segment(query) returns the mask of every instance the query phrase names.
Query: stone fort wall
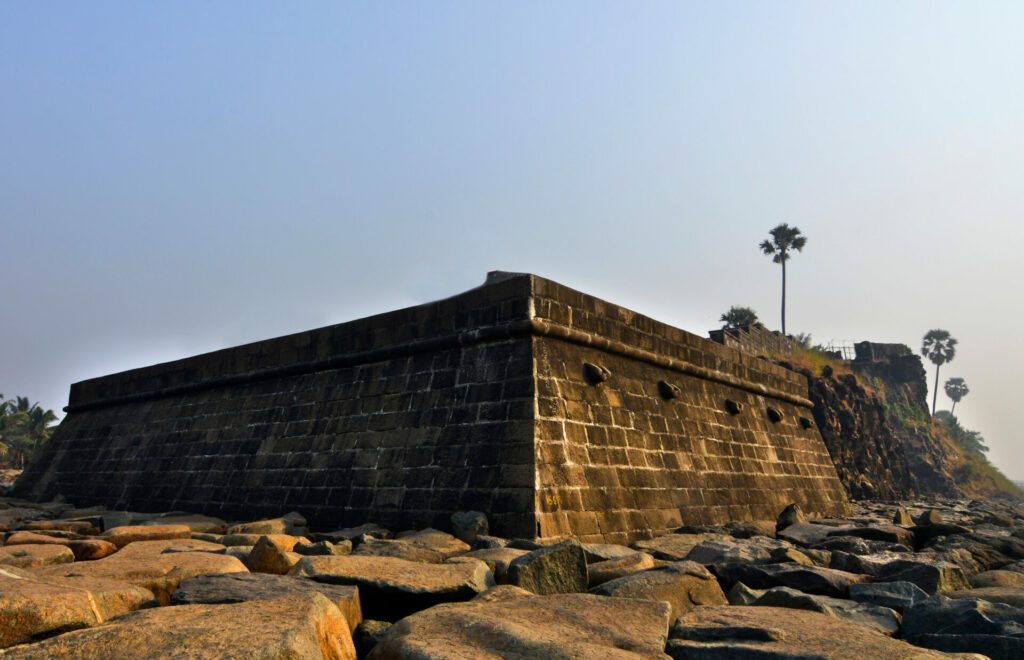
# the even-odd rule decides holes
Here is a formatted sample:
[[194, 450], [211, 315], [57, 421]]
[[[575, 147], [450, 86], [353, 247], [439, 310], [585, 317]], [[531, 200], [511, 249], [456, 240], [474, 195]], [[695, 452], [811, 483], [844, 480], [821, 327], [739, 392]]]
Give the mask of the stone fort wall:
[[773, 517], [791, 500], [821, 514], [842, 513], [848, 505], [836, 472], [810, 414], [806, 380], [798, 374], [536, 276], [493, 273], [486, 285], [446, 300], [347, 323], [75, 384], [67, 414], [46, 450], [19, 481], [16, 493], [39, 498], [61, 494], [73, 501], [148, 510], [182, 509], [240, 518], [299, 510], [318, 526], [352, 525], [372, 520], [396, 528], [447, 526], [450, 512], [461, 509], [486, 510], [498, 535], [549, 537], [572, 533], [586, 540], [628, 541], [661, 533], [684, 524]]

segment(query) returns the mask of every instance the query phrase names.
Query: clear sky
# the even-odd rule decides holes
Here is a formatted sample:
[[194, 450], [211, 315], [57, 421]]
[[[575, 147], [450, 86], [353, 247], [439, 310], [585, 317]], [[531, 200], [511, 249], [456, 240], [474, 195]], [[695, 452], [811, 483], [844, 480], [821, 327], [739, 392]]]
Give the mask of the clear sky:
[[1020, 430], [1024, 264], [1024, 2], [615, 2], [502, 3], [18, 2], [0, 2], [0, 380], [0, 391], [62, 408], [73, 381], [444, 297], [479, 284], [489, 269], [532, 271], [703, 335], [732, 303], [753, 306], [771, 327], [778, 327], [779, 269], [756, 248], [775, 223], [797, 224], [810, 240], [790, 264], [789, 331], [812, 332], [815, 341], [868, 339], [919, 346], [926, 330], [946, 327], [961, 341], [957, 356], [941, 376], [964, 376], [972, 391], [957, 409], [964, 425], [984, 432], [994, 461], [1013, 478], [1024, 479], [1024, 439]]

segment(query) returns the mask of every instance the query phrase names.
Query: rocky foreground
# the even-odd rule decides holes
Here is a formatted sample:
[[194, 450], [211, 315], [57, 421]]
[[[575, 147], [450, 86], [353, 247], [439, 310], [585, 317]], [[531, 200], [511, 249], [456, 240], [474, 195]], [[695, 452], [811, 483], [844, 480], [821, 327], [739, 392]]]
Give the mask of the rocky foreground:
[[1000, 502], [859, 503], [849, 519], [806, 520], [797, 507], [787, 507], [776, 522], [683, 528], [672, 534], [625, 546], [578, 543], [570, 539], [550, 544], [489, 536], [484, 514], [465, 511], [451, 516], [454, 535], [431, 529], [396, 533], [374, 525], [331, 531], [310, 531], [301, 515], [237, 524], [188, 513], [146, 514], [0, 498], [0, 656], [16, 658], [425, 658], [901, 658], [960, 657], [1024, 658], [1024, 527], [1024, 506]]

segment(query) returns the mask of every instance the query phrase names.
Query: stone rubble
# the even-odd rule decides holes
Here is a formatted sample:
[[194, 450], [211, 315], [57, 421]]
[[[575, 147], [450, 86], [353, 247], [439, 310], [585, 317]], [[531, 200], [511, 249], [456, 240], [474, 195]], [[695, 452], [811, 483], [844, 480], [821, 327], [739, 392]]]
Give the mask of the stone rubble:
[[253, 522], [225, 520], [178, 511], [158, 515], [0, 498], [0, 658], [129, 657], [461, 658], [473, 657], [616, 658], [842, 657], [873, 658], [989, 657], [997, 660], [1024, 657], [1024, 504], [1000, 501], [941, 500], [855, 503], [850, 518], [816, 519], [791, 506], [778, 520], [689, 527], [627, 546], [565, 539], [558, 542], [492, 537], [480, 511], [453, 514], [451, 532], [434, 529], [392, 531], [371, 523], [343, 530], [310, 529], [298, 513]]

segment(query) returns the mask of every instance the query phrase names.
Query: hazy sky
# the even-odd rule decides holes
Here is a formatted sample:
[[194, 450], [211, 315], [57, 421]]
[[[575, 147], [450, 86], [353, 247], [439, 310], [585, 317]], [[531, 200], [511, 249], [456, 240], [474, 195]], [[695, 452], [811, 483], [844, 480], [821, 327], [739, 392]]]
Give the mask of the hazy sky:
[[0, 327], [0, 391], [61, 408], [73, 381], [445, 297], [481, 283], [488, 269], [532, 271], [703, 335], [731, 303], [753, 306], [771, 327], [778, 327], [779, 269], [756, 248], [775, 223], [797, 224], [810, 241], [791, 263], [789, 330], [811, 332], [816, 341], [867, 339], [920, 346], [921, 335], [933, 327], [948, 328], [961, 343], [941, 377], [964, 376], [972, 391], [957, 408], [963, 423], [984, 433], [994, 461], [1013, 478], [1024, 479], [1019, 380], [1024, 368], [1020, 287], [1024, 282], [1024, 2], [860, 2], [256, 3], [11, 2], [0, 3], [0, 275], [4, 290]]

